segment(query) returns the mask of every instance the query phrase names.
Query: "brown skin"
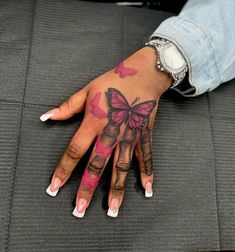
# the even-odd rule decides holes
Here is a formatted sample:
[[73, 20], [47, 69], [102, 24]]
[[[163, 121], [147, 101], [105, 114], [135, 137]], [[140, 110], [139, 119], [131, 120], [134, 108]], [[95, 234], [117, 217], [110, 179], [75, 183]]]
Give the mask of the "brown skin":
[[[172, 82], [172, 78], [166, 73], [156, 70], [156, 63], [157, 57], [154, 49], [149, 47], [143, 47], [125, 60], [124, 61], [124, 66], [133, 68], [137, 70], [137, 74], [123, 78], [120, 78], [118, 74], [113, 69], [100, 76], [91, 82], [84, 88], [72, 96], [60, 106], [58, 112], [49, 119], [54, 120], [64, 120], [69, 118], [75, 114], [85, 110], [85, 115], [82, 124], [72, 139], [64, 154], [55, 170], [52, 180], [52, 183], [56, 177], [60, 179], [60, 188], [65, 184], [79, 161], [86, 152], [94, 140], [102, 134], [104, 128], [107, 124], [108, 118], [97, 119], [91, 112], [91, 107], [89, 103], [98, 92], [101, 92], [101, 97], [99, 105], [106, 113], [109, 109], [105, 93], [110, 87], [117, 89], [125, 96], [130, 104], [136, 97], [140, 97], [140, 101], [154, 100], [158, 103], [161, 96], [170, 86]], [[146, 138], [146, 130], [138, 131], [137, 136], [132, 148], [124, 147], [129, 150], [130, 159], [134, 151], [140, 164], [141, 182], [145, 189], [147, 181], [153, 182], [153, 175], [149, 170], [151, 170], [151, 161], [148, 160], [148, 170], [147, 175], [145, 171], [143, 157], [151, 155], [151, 144], [147, 143], [149, 150], [146, 155], [141, 152], [140, 144], [141, 134], [145, 134], [145, 138], [142, 139], [151, 139], [151, 134], [157, 110], [157, 104], [151, 113], [148, 121], [146, 127], [148, 127], [149, 134]], [[124, 125], [120, 127], [120, 133], [117, 138], [114, 149], [114, 159], [112, 179], [108, 204], [113, 198], [118, 199], [117, 208], [121, 206], [124, 197], [125, 187], [123, 189], [128, 171], [121, 172], [122, 186], [121, 190], [116, 190], [115, 187], [117, 162], [120, 148], [117, 148], [123, 140], [127, 147], [129, 142], [126, 142], [126, 136], [123, 137], [125, 129]], [[77, 195], [76, 203], [78, 207], [79, 198], [86, 199], [87, 203], [83, 206], [81, 211], [85, 210], [89, 205], [93, 195], [95, 188], [91, 188], [80, 185]], [[90, 161], [94, 158], [94, 150], [93, 152]], [[125, 155], [122, 156], [125, 160]], [[132, 161], [128, 159], [127, 162]]]

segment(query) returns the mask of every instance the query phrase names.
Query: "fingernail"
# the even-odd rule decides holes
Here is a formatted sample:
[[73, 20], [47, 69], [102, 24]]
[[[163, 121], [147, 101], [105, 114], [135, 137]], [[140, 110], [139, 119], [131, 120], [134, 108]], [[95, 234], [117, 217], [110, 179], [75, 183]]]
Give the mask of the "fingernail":
[[80, 213], [77, 211], [77, 207], [75, 207], [72, 214], [76, 217], [79, 218], [83, 218], [85, 213], [85, 211], [84, 211], [81, 213]]
[[58, 108], [53, 108], [55, 109], [50, 110], [42, 115], [40, 116], [40, 120], [44, 122], [51, 118], [52, 116], [56, 114], [59, 110]]
[[115, 198], [113, 198], [110, 203], [110, 206], [108, 210], [107, 215], [111, 217], [116, 217], [118, 216], [119, 208], [118, 209], [119, 205], [119, 200]]
[[145, 186], [145, 197], [149, 198], [153, 196], [152, 183], [153, 182], [148, 181]]
[[46, 190], [47, 193], [51, 196], [55, 197], [57, 194], [62, 183], [60, 179], [58, 178], [53, 178], [51, 183]]
[[74, 216], [79, 218], [83, 218], [87, 207], [87, 200], [82, 198], [80, 199], [79, 200], [77, 206], [74, 208], [73, 213]]

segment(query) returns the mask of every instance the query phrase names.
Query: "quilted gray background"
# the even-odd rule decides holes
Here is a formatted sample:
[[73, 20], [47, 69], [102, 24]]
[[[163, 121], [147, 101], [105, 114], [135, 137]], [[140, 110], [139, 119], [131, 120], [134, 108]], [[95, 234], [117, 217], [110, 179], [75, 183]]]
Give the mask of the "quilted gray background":
[[154, 138], [155, 194], [152, 200], [144, 198], [143, 192], [136, 187], [135, 169], [131, 170], [128, 179], [128, 186], [124, 204], [117, 219], [112, 219], [106, 216], [106, 199], [110, 173], [107, 169], [84, 219], [80, 220], [72, 216], [73, 202], [86, 161], [75, 172], [67, 184], [60, 192], [56, 198], [49, 197], [45, 192], [51, 175], [62, 153], [81, 122], [82, 117], [78, 116], [65, 122], [53, 122], [43, 123], [39, 121], [39, 115], [60, 103], [95, 77], [114, 66], [122, 59], [138, 49], [158, 25], [172, 14], [142, 9], [119, 7], [114, 5], [89, 3], [72, 0], [67, 1], [25, 0], [0, 0], [0, 7], [0, 228], [0, 251], [174, 251], [187, 251], [235, 249], [235, 121], [234, 80], [212, 92], [193, 99], [184, 99], [173, 93], [165, 95], [161, 100], [153, 137]]

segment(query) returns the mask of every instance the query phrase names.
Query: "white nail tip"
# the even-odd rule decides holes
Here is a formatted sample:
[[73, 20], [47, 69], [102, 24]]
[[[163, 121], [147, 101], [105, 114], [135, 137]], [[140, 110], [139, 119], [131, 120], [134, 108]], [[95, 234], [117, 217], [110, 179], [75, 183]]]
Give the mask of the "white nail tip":
[[48, 114], [44, 114], [40, 116], [40, 120], [43, 122], [44, 122], [51, 118], [54, 114], [55, 113], [50, 113]]
[[118, 215], [119, 209], [118, 209], [114, 211], [109, 208], [107, 214], [108, 216], [113, 217], [117, 217]]
[[153, 196], [153, 192], [148, 192], [146, 189], [145, 191], [145, 197], [147, 198], [151, 198]]
[[55, 197], [57, 194], [59, 190], [59, 189], [53, 192], [51, 191], [50, 186], [50, 184], [46, 190], [47, 194], [53, 197]]
[[84, 211], [81, 213], [78, 212], [76, 207], [75, 207], [72, 213], [75, 217], [79, 218], [83, 218], [85, 213], [85, 211]]

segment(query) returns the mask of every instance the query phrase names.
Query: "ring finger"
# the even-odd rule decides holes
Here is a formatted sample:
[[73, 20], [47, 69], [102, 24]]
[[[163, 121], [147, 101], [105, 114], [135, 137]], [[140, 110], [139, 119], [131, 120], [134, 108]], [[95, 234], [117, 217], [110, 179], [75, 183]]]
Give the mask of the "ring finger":
[[132, 130], [127, 126], [124, 132], [124, 134], [121, 140], [117, 146], [114, 159], [114, 164], [113, 168], [111, 185], [108, 202], [109, 208], [107, 215], [111, 217], [116, 217], [118, 216], [118, 212], [123, 200], [125, 191], [125, 186], [127, 177], [131, 162], [132, 159], [134, 146], [137, 132]]

